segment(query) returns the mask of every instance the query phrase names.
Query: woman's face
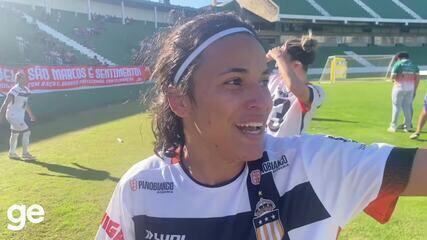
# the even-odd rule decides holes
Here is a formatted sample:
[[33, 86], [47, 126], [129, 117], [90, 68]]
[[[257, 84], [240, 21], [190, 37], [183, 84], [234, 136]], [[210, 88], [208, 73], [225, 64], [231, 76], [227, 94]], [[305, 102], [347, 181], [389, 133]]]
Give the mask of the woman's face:
[[263, 148], [263, 140], [265, 124], [272, 105], [270, 94], [267, 87], [268, 75], [265, 53], [261, 46], [253, 37], [246, 34], [235, 34], [217, 41], [208, 47], [201, 56], [199, 67], [193, 75], [194, 85], [194, 100], [191, 104], [188, 116], [184, 118], [184, 129], [187, 141], [195, 147], [208, 148], [210, 153], [214, 152], [223, 158], [232, 161], [245, 161], [256, 160], [262, 156]]
[[25, 76], [27, 75], [21, 74], [19, 76], [18, 74], [16, 81], [21, 85], [25, 86], [27, 84], [28, 80], [29, 79]]

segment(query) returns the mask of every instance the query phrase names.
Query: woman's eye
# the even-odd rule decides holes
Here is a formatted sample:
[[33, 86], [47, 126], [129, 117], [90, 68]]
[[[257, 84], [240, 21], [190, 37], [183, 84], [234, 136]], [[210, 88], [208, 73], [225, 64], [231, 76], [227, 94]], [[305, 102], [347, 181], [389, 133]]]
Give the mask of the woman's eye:
[[234, 78], [236, 79], [232, 79], [225, 82], [226, 85], [235, 85], [239, 86], [242, 85], [242, 80], [239, 78]]

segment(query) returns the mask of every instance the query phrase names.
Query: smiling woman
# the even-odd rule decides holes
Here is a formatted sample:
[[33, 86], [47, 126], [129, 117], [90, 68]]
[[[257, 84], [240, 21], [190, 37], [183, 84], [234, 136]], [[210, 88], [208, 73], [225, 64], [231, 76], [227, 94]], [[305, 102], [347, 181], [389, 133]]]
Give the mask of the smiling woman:
[[388, 220], [400, 194], [415, 195], [426, 195], [425, 185], [426, 155], [425, 150], [402, 149], [383, 144], [366, 145], [344, 139], [324, 136], [300, 136], [288, 138], [277, 138], [264, 134], [267, 118], [272, 106], [270, 95], [267, 87], [269, 73], [267, 69], [265, 54], [252, 27], [231, 13], [201, 15], [173, 28], [158, 41], [158, 55], [153, 75], [156, 82], [153, 129], [156, 140], [154, 148], [155, 155], [133, 166], [122, 178], [115, 190], [97, 235], [96, 239], [196, 239], [213, 240], [258, 239], [336, 239], [338, 231], [358, 213], [365, 210], [382, 223]]

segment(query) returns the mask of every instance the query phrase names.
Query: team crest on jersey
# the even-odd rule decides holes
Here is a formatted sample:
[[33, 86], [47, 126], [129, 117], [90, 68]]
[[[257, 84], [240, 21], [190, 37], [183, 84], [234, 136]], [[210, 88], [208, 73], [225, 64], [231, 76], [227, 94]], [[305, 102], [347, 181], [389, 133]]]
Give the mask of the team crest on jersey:
[[137, 180], [133, 179], [129, 181], [129, 184], [132, 191], [136, 191], [138, 188]]
[[256, 205], [255, 212], [255, 216], [253, 219], [253, 224], [255, 229], [257, 240], [269, 240], [282, 239], [285, 235], [285, 231], [282, 223], [280, 219], [279, 211], [276, 207], [273, 201], [266, 199], [261, 198]]
[[276, 172], [276, 171], [288, 166], [289, 166], [289, 163], [287, 157], [284, 155], [282, 155], [279, 159], [272, 161], [267, 161], [262, 163], [262, 174], [264, 174], [270, 172]]
[[254, 185], [259, 185], [261, 181], [261, 171], [257, 169], [258, 170], [253, 170], [250, 174], [251, 183]]

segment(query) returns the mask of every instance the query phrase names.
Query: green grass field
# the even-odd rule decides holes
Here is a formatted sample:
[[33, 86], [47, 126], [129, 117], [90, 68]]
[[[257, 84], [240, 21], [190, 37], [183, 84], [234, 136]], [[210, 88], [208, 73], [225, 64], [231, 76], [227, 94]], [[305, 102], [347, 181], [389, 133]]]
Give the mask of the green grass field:
[[[141, 113], [142, 108], [135, 103], [117, 105], [61, 117], [54, 121], [39, 123], [33, 128], [31, 151], [40, 159], [33, 163], [9, 160], [7, 156], [7, 129], [0, 129], [0, 239], [65, 239], [93, 239], [113, 190], [120, 177], [131, 165], [152, 154], [152, 143], [153, 139], [150, 129], [150, 115]], [[394, 134], [386, 132], [390, 120], [391, 110], [390, 96], [391, 84], [382, 82], [323, 84], [328, 96], [311, 125], [310, 132], [343, 136], [366, 143], [384, 142], [407, 147], [419, 147], [427, 145], [427, 133], [421, 136], [419, 141], [408, 140], [409, 134], [400, 132]], [[397, 239], [402, 240], [427, 239], [427, 197], [402, 197], [390, 223], [381, 225], [362, 214], [344, 229], [340, 239]], [[36, 203], [42, 205], [46, 213], [44, 222], [38, 224], [28, 223], [22, 231], [14, 232], [7, 230], [6, 210], [13, 204], [24, 204], [28, 206]], [[423, 96], [427, 89], [427, 83], [423, 82], [415, 101], [414, 125], [421, 106]], [[123, 139], [123, 143], [118, 142], [117, 138]]]

